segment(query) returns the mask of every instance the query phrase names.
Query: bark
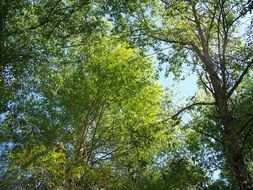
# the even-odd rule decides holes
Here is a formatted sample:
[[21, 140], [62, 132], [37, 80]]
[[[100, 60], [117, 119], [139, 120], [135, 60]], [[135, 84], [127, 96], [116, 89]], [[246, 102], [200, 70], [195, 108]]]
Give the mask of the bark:
[[238, 184], [240, 190], [252, 190], [253, 188], [252, 179], [248, 170], [247, 164], [245, 162], [245, 151], [242, 145], [240, 137], [238, 132], [236, 129], [236, 122], [233, 117], [229, 109], [229, 106], [227, 100], [227, 93], [222, 86], [218, 76], [214, 69], [214, 67], [208, 54], [207, 54], [204, 61], [207, 71], [209, 74], [210, 78], [214, 91], [214, 98], [217, 105], [217, 109], [220, 117], [220, 121], [223, 127], [222, 132], [222, 140], [224, 147], [224, 152], [230, 168], [234, 177]]
[[228, 158], [229, 165], [237, 182], [240, 189], [241, 190], [253, 190], [252, 181], [250, 174], [248, 170], [247, 165], [244, 160], [244, 156], [242, 152], [243, 151], [239, 149], [236, 143], [232, 143], [230, 142], [231, 145], [228, 144], [226, 153]]
[[230, 112], [226, 98], [227, 97], [223, 97], [223, 98], [220, 102], [219, 110], [219, 114], [221, 118], [221, 122], [224, 127], [222, 138], [224, 146], [224, 152], [228, 163], [234, 177], [237, 182], [240, 189], [241, 190], [252, 190], [253, 188], [252, 179], [248, 170], [247, 164], [245, 162], [245, 151], [243, 147], [242, 142], [240, 138], [240, 135], [236, 129], [236, 123], [231, 113]]
[[[208, 40], [205, 35], [201, 26], [195, 6], [193, 6], [192, 9], [195, 20], [196, 28], [198, 32], [198, 39], [200, 39], [201, 45], [201, 49], [194, 47], [192, 48], [198, 55], [201, 59], [210, 78], [211, 84], [214, 92], [213, 94], [222, 126], [222, 142], [225, 156], [228, 163], [231, 171], [240, 189], [241, 190], [252, 190], [253, 188], [252, 180], [246, 163], [245, 162], [245, 151], [242, 145], [239, 134], [236, 128], [236, 122], [233, 118], [233, 116], [229, 110], [228, 99], [227, 85], [225, 80], [221, 81], [221, 77], [223, 80], [226, 76], [219, 77], [217, 70], [208, 49]], [[226, 66], [225, 59], [220, 60], [220, 64], [224, 67]], [[225, 40], [225, 44], [228, 42]], [[224, 71], [222, 74], [225, 75]]]
[[234, 177], [238, 184], [240, 190], [252, 190], [253, 188], [252, 179], [248, 170], [247, 164], [245, 162], [245, 151], [242, 145], [240, 137], [238, 132], [236, 129], [236, 122], [233, 117], [229, 109], [229, 106], [227, 100], [227, 92], [222, 87], [221, 82], [218, 77], [216, 72], [214, 72], [214, 67], [212, 64], [211, 60], [207, 54], [204, 61], [207, 71], [209, 74], [210, 78], [214, 91], [214, 98], [217, 105], [217, 109], [220, 117], [220, 121], [223, 127], [222, 132], [222, 140], [224, 147], [224, 152], [230, 168]]

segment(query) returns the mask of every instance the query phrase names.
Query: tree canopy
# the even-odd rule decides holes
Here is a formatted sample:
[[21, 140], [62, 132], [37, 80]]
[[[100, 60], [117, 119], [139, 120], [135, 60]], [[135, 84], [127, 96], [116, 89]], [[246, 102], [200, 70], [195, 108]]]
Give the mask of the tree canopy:
[[[198, 189], [215, 190], [219, 189], [244, 190], [253, 190], [252, 130], [253, 118], [252, 112], [253, 84], [252, 68], [253, 64], [253, 51], [252, 20], [253, 0], [183, 0], [179, 1], [169, 0], [97, 0], [73, 0], [21, 0], [17, 1], [1, 0], [0, 5], [0, 164], [0, 189], [100, 189], [165, 190]], [[193, 97], [188, 97], [177, 106], [174, 90], [165, 88], [159, 79], [174, 76], [173, 82], [187, 80], [185, 73], [186, 67], [196, 78], [197, 89]]]

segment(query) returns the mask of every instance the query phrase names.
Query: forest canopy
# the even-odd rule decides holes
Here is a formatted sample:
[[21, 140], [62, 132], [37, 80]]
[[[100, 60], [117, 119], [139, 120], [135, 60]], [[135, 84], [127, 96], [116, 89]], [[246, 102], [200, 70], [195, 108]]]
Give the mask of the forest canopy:
[[[253, 113], [253, 77], [252, 73], [253, 59], [253, 0], [96, 0], [1, 0], [0, 6], [0, 189], [36, 189], [133, 190], [253, 190]], [[189, 87], [197, 89], [192, 90], [193, 96], [175, 94], [175, 89], [181, 91], [177, 84], [187, 79]], [[193, 76], [194, 80], [187, 76], [186, 69]]]

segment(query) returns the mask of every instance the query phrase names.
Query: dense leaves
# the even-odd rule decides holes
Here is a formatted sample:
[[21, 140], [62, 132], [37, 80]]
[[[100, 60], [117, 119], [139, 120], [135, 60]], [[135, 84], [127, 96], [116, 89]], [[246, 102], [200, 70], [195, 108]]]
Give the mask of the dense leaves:
[[[0, 189], [144, 189], [148, 190], [183, 189], [252, 189], [253, 156], [252, 148], [252, 98], [253, 94], [252, 71], [252, 1], [212, 0], [204, 1], [142, 0], [138, 1], [124, 0], [100, 0], [96, 1], [84, 0], [65, 1], [57, 0], [24, 0], [16, 1], [2, 0], [0, 4], [0, 153]], [[194, 97], [189, 97], [179, 105], [175, 105], [174, 90], [163, 88], [158, 79], [173, 75], [177, 81], [182, 81], [186, 67], [197, 77], [197, 89]]]

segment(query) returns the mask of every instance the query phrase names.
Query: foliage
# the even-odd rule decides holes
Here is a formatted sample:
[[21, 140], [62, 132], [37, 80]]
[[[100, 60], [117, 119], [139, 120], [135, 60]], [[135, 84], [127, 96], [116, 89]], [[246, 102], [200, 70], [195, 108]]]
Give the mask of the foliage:
[[[208, 1], [141, 0], [137, 1], [127, 0], [70, 1], [52, 0], [14, 1], [4, 0], [0, 2], [0, 122], [0, 189], [142, 189], [146, 190], [185, 189], [251, 189], [252, 185], [252, 98], [253, 94], [252, 71], [252, 22], [248, 21], [253, 7], [253, 1], [212, 0]], [[157, 78], [155, 67], [166, 69], [165, 76], [173, 75], [180, 82], [186, 66], [198, 77], [196, 96], [187, 98], [186, 107], [180, 108], [174, 104], [174, 93], [163, 89]], [[215, 172], [221, 173], [217, 178], [212, 177]], [[157, 59], [150, 59], [156, 53]]]

